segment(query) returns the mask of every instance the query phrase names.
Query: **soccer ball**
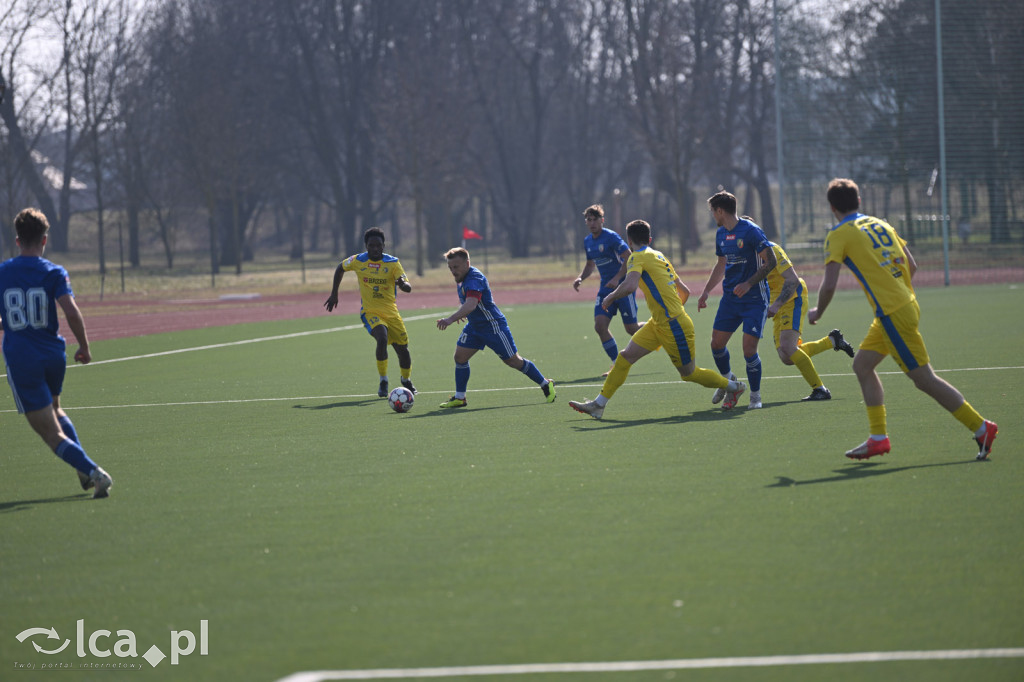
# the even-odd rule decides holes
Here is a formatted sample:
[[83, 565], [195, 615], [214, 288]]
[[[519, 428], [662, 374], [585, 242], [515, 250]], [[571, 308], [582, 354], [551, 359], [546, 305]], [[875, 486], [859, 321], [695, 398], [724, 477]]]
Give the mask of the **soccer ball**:
[[412, 408], [414, 400], [414, 395], [410, 390], [401, 386], [392, 390], [388, 398], [388, 402], [390, 406], [395, 412], [402, 413], [408, 412]]

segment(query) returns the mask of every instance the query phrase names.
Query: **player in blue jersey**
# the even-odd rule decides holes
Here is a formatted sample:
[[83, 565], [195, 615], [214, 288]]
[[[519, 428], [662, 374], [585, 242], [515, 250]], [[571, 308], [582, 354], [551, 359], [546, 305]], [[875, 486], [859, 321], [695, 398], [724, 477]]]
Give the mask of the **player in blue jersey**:
[[378, 397], [389, 396], [388, 360], [388, 345], [391, 344], [398, 356], [402, 385], [415, 394], [416, 390], [411, 381], [411, 358], [408, 348], [409, 339], [404, 322], [397, 308], [396, 288], [410, 294], [412, 288], [398, 258], [384, 252], [385, 244], [384, 232], [378, 227], [370, 227], [364, 234], [365, 253], [350, 256], [337, 266], [333, 280], [332, 290], [324, 305], [329, 313], [337, 306], [339, 288], [345, 272], [352, 271], [357, 278], [361, 297], [361, 319], [366, 329], [376, 342], [375, 358], [380, 379]]
[[584, 281], [597, 270], [600, 279], [600, 283], [594, 306], [594, 327], [604, 350], [614, 364], [618, 351], [616, 340], [609, 330], [610, 321], [616, 314], [620, 315], [626, 332], [631, 336], [640, 328], [637, 318], [637, 306], [635, 292], [613, 302], [606, 311], [600, 303], [615, 289], [625, 276], [626, 262], [631, 252], [627, 244], [618, 233], [604, 227], [604, 208], [596, 203], [584, 211], [585, 222], [590, 232], [584, 239], [584, 249], [587, 256], [587, 261], [581, 273], [572, 284], [577, 292]]
[[[722, 190], [708, 199], [709, 208], [718, 228], [716, 235], [716, 253], [718, 260], [698, 300], [698, 311], [706, 307], [709, 294], [719, 283], [723, 283], [723, 293], [713, 327], [711, 346], [713, 356], [720, 373], [733, 380], [727, 344], [733, 334], [742, 324], [743, 330], [743, 350], [750, 389], [750, 410], [762, 407], [760, 388], [762, 369], [757, 347], [767, 320], [767, 308], [771, 300], [771, 293], [765, 277], [776, 267], [776, 259], [769, 241], [760, 227], [747, 217], [739, 218], [736, 212], [736, 196]], [[736, 407], [725, 390], [717, 390], [711, 401], [716, 404], [725, 398], [723, 409]]]
[[439, 406], [443, 408], [458, 408], [467, 406], [466, 391], [470, 374], [469, 360], [477, 351], [487, 347], [494, 351], [506, 365], [523, 373], [539, 385], [547, 402], [552, 403], [556, 398], [554, 382], [546, 378], [532, 362], [520, 356], [504, 315], [495, 303], [487, 280], [483, 273], [471, 265], [469, 254], [465, 248], [457, 247], [446, 252], [445, 256], [450, 271], [457, 284], [457, 292], [462, 306], [450, 316], [438, 319], [437, 328], [443, 331], [453, 324], [465, 320], [466, 326], [459, 338], [454, 356], [456, 392], [448, 401]]
[[25, 209], [16, 216], [14, 223], [20, 255], [0, 264], [0, 308], [4, 333], [2, 347], [8, 379], [18, 410], [55, 454], [76, 469], [82, 489], [94, 489], [93, 498], [106, 498], [113, 483], [111, 477], [88, 456], [82, 447], [72, 422], [59, 404], [67, 363], [65, 339], [59, 334], [58, 305], [64, 313], [67, 323], [80, 346], [73, 356], [78, 363], [89, 364], [91, 356], [84, 320], [74, 299], [67, 272], [64, 268], [43, 258], [49, 225], [45, 216], [37, 209]]

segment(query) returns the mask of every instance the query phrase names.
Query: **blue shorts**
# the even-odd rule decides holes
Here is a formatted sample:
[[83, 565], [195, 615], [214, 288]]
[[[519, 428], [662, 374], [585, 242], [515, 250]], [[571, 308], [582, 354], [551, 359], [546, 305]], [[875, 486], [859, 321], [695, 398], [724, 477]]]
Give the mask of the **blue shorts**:
[[506, 323], [494, 321], [487, 327], [481, 329], [467, 324], [457, 342], [457, 346], [478, 350], [486, 347], [491, 349], [503, 360], [513, 357], [518, 351], [511, 333]]
[[16, 365], [8, 364], [7, 369], [8, 380], [15, 402], [19, 414], [36, 411], [52, 405], [55, 396], [60, 396], [66, 369], [66, 355], [60, 353], [42, 361], [23, 362]]
[[624, 324], [638, 324], [636, 296], [635, 292], [628, 295], [615, 301], [610, 305], [608, 311], [601, 307], [601, 301], [614, 290], [614, 288], [600, 287], [595, 302], [594, 317], [601, 315], [612, 318], [618, 313], [621, 317]]
[[738, 299], [733, 296], [723, 296], [720, 302], [713, 327], [716, 330], [731, 333], [735, 332], [742, 324], [744, 333], [758, 338], [762, 337], [767, 318], [767, 306], [761, 299]]

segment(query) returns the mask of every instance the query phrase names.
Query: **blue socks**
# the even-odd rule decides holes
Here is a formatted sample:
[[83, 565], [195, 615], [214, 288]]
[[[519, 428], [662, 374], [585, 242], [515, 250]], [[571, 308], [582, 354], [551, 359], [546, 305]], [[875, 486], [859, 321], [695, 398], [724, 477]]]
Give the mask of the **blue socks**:
[[746, 358], [747, 376], [749, 383], [751, 393], [760, 391], [760, 386], [762, 374], [762, 365], [758, 354], [755, 353], [754, 355]]
[[714, 360], [721, 375], [728, 377], [731, 371], [730, 354], [727, 347], [720, 350], [716, 350], [712, 349]]
[[58, 417], [58, 421], [65, 436], [74, 442], [80, 445], [80, 440], [71, 420], [66, 416]]
[[460, 364], [456, 363], [455, 368], [456, 397], [464, 397], [466, 392], [470, 375], [470, 366], [468, 363], [464, 364]]
[[544, 384], [545, 378], [531, 361], [524, 358], [524, 364], [519, 370], [533, 381], [539, 385]]
[[86, 476], [90, 475], [97, 466], [87, 455], [80, 445], [69, 439], [65, 439], [61, 443], [55, 450], [55, 454], [67, 463]]
[[618, 352], [617, 344], [613, 336], [607, 342], [603, 342], [602, 346], [604, 350], [612, 362], [615, 362]]

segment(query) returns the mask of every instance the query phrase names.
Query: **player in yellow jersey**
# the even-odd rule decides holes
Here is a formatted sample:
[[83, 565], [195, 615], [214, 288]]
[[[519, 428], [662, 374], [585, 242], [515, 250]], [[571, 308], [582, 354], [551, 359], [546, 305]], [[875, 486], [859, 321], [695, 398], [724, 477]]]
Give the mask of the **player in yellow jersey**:
[[829, 349], [846, 352], [850, 357], [854, 356], [854, 349], [844, 338], [839, 329], [834, 329], [826, 336], [813, 342], [803, 343], [801, 333], [802, 323], [808, 300], [808, 289], [803, 279], [799, 277], [786, 252], [779, 244], [771, 243], [777, 264], [765, 277], [771, 292], [772, 301], [767, 310], [768, 317], [772, 318], [775, 345], [782, 362], [787, 365], [795, 365], [813, 391], [802, 401], [821, 401], [831, 399], [831, 393], [824, 385], [811, 359], [815, 355]]
[[626, 348], [620, 352], [604, 383], [600, 393], [594, 400], [585, 402], [570, 401], [571, 408], [600, 420], [608, 401], [625, 381], [632, 366], [642, 357], [663, 347], [683, 380], [696, 383], [709, 388], [725, 389], [733, 402], [746, 390], [744, 382], [728, 379], [717, 372], [697, 367], [694, 358], [694, 326], [683, 306], [689, 295], [689, 290], [679, 279], [671, 263], [659, 252], [651, 248], [651, 226], [643, 220], [635, 220], [627, 225], [626, 232], [628, 244], [632, 252], [627, 262], [626, 274], [622, 282], [600, 302], [606, 310], [617, 300], [635, 292], [638, 286], [645, 295], [651, 317], [632, 337]]
[[412, 392], [417, 393], [411, 381], [411, 359], [408, 349], [408, 334], [396, 303], [396, 287], [409, 294], [412, 288], [397, 257], [384, 253], [385, 239], [383, 231], [377, 227], [371, 227], [364, 234], [365, 253], [351, 256], [340, 263], [335, 270], [331, 294], [324, 305], [329, 313], [338, 305], [338, 290], [345, 272], [354, 272], [359, 279], [359, 288], [361, 296], [361, 318], [365, 327], [376, 342], [376, 361], [380, 379], [378, 396], [385, 397], [389, 396], [388, 361], [387, 345], [392, 344], [398, 357], [401, 375], [401, 384]]
[[824, 243], [825, 273], [819, 290], [817, 307], [808, 312], [808, 321], [813, 325], [820, 319], [833, 297], [841, 267], [844, 263], [858, 280], [876, 316], [854, 358], [853, 369], [859, 380], [868, 416], [870, 435], [867, 441], [847, 452], [846, 457], [861, 460], [890, 452], [883, 386], [875, 368], [890, 354], [917, 388], [930, 396], [972, 432], [979, 447], [977, 459], [987, 459], [998, 429], [996, 423], [984, 419], [965, 399], [957, 389], [933, 372], [919, 328], [920, 310], [911, 280], [917, 265], [905, 242], [890, 225], [880, 219], [860, 213], [859, 187], [850, 179], [833, 179], [828, 186], [827, 197], [837, 223], [829, 232]]

